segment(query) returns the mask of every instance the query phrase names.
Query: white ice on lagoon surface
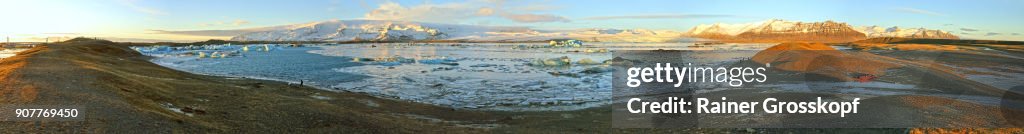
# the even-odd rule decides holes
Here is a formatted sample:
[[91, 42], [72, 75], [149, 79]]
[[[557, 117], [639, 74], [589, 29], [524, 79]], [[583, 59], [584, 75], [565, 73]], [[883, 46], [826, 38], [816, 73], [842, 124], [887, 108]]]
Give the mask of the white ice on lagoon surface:
[[[216, 45], [181, 47], [132, 47], [144, 54], [155, 57], [152, 62], [175, 69], [200, 74], [267, 79], [297, 83], [301, 81], [308, 85], [327, 90], [359, 92], [381, 97], [412, 101], [457, 108], [522, 111], [571, 110], [593, 107], [611, 103], [612, 92], [611, 73], [586, 74], [580, 71], [588, 68], [603, 67], [605, 65], [583, 65], [575, 64], [586, 59], [599, 62], [612, 58], [611, 53], [591, 50], [606, 49], [610, 51], [635, 50], [763, 50], [773, 44], [726, 44], [695, 47], [689, 44], [671, 43], [591, 43], [581, 48], [549, 48], [528, 46], [543, 46], [548, 44], [465, 43], [461, 44], [415, 44], [397, 43], [393, 44], [364, 44], [306, 45], [310, 47], [289, 47], [285, 45]], [[863, 83], [799, 83], [755, 84], [753, 88], [766, 89], [770, 92], [823, 92], [819, 90], [810, 91], [808, 85], [852, 97], [869, 97], [908, 94], [920, 94], [934, 89], [920, 89], [912, 85], [879, 82]], [[693, 57], [728, 63], [737, 57], [749, 57], [755, 53], [741, 53], [736, 54], [718, 53]], [[542, 67], [527, 65], [541, 59], [559, 59], [563, 56], [571, 62], [570, 66], [552, 67]], [[970, 96], [949, 96], [945, 94], [924, 94], [933, 96], [946, 97], [984, 104], [994, 104], [999, 99]], [[220, 58], [198, 58], [195, 52], [237, 52], [235, 56]], [[707, 93], [731, 89], [717, 88], [726, 86], [709, 84], [699, 92]], [[272, 51], [252, 51], [257, 47], [268, 47]], [[355, 61], [355, 59], [374, 59], [371, 61]], [[618, 96], [631, 95], [618, 92]], [[243, 51], [247, 46], [251, 51]], [[979, 81], [978, 77], [968, 77]]]
[[[551, 110], [572, 110], [610, 104], [612, 94], [611, 73], [580, 73], [589, 68], [603, 68], [607, 65], [581, 65], [576, 62], [589, 60], [599, 62], [610, 59], [612, 55], [606, 51], [627, 50], [655, 50], [659, 49], [680, 50], [722, 49], [737, 50], [759, 50], [769, 46], [764, 44], [730, 44], [711, 47], [694, 47], [681, 43], [628, 43], [614, 44], [590, 43], [586, 46], [578, 48], [573, 47], [513, 49], [518, 46], [549, 45], [545, 43], [532, 44], [512, 43], [413, 44], [403, 43], [386, 44], [363, 44], [307, 45], [309, 47], [288, 47], [284, 45], [216, 45], [181, 47], [168, 47], [162, 46], [133, 48], [145, 54], [156, 57], [152, 62], [175, 69], [201, 74], [268, 79], [297, 83], [302, 80], [305, 84], [329, 90], [359, 92], [378, 96], [458, 108], [522, 111]], [[539, 60], [563, 59], [559, 57], [565, 57], [571, 64], [567, 66], [529, 66]], [[235, 56], [220, 58], [197, 58], [196, 52], [237, 52]], [[268, 46], [271, 51], [252, 51], [252, 48]], [[241, 51], [248, 46], [251, 51]], [[360, 59], [375, 60], [356, 62]]]
[[[513, 45], [473, 44], [378, 44], [374, 45], [343, 45], [321, 46], [319, 50], [314, 50], [309, 52], [330, 56], [347, 57], [402, 57], [412, 59], [416, 63], [384, 64], [375, 64], [370, 61], [370, 65], [333, 69], [339, 72], [371, 76], [363, 81], [339, 83], [331, 87], [346, 90], [452, 107], [463, 108], [478, 108], [500, 110], [572, 110], [607, 104], [611, 97], [611, 73], [586, 74], [577, 72], [593, 67], [605, 67], [601, 65], [574, 65], [558, 67], [541, 67], [526, 65], [534, 60], [565, 56], [575, 62], [580, 59], [603, 60], [610, 59], [611, 53], [566, 53], [570, 48], [547, 50], [518, 50], [508, 49]], [[554, 76], [548, 72], [570, 72], [579, 74], [578, 77]], [[436, 64], [440, 62], [454, 62], [459, 64]]]
[[[331, 90], [341, 90], [366, 93], [379, 96], [460, 108], [524, 110], [566, 110], [583, 108], [601, 104], [610, 99], [610, 73], [582, 75], [578, 77], [566, 77], [554, 76], [547, 73], [553, 71], [577, 72], [587, 68], [601, 65], [573, 66], [558, 68], [525, 66], [532, 58], [516, 56], [524, 55], [540, 58], [545, 58], [570, 55], [574, 58], [588, 58], [599, 61], [609, 59], [610, 53], [562, 54], [522, 54], [522, 50], [510, 50], [508, 46], [486, 45], [472, 46], [438, 45], [416, 46], [393, 44], [344, 44], [342, 45], [315, 45], [308, 47], [289, 47], [282, 45], [270, 45], [273, 51], [242, 51], [245, 47], [264, 46], [260, 45], [216, 45], [181, 47], [156, 46], [150, 47], [132, 47], [143, 54], [155, 57], [152, 62], [175, 69], [201, 74], [269, 79], [293, 82], [304, 81], [305, 84]], [[376, 62], [354, 62], [353, 58], [387, 58], [394, 57], [414, 59], [418, 62], [389, 65]], [[223, 58], [199, 58], [198, 52], [212, 53], [217, 52], [237, 52], [237, 55]], [[438, 64], [441, 62], [454, 62], [460, 65]], [[549, 53], [538, 50], [536, 53]]]

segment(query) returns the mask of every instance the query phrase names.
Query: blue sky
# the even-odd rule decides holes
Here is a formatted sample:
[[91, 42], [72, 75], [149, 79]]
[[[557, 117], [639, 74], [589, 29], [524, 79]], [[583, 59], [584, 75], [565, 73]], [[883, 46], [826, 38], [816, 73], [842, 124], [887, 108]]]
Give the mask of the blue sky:
[[886, 1], [796, 0], [774, 1], [737, 0], [695, 1], [663, 0], [601, 0], [579, 1], [538, 0], [516, 1], [490, 0], [392, 0], [388, 1], [370, 0], [307, 0], [291, 1], [269, 0], [42, 0], [38, 1], [2, 0], [0, 8], [7, 18], [0, 22], [0, 34], [26, 40], [32, 37], [59, 36], [88, 36], [180, 40], [201, 40], [224, 37], [166, 34], [157, 31], [223, 30], [253, 28], [338, 19], [377, 19], [501, 26], [525, 26], [539, 29], [634, 28], [686, 31], [695, 25], [713, 23], [746, 23], [775, 18], [779, 19], [801, 21], [818, 21], [833, 20], [861, 26], [868, 25], [912, 27], [920, 27], [950, 31], [964, 38], [1010, 40], [1024, 40], [1024, 26], [1024, 1], [1013, 0], [961, 1], [934, 0], [930, 1]]

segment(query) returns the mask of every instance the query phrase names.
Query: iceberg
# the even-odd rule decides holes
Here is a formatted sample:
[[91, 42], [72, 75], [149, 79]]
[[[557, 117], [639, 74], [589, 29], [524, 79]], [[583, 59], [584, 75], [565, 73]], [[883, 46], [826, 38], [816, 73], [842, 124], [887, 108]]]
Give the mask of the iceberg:
[[222, 45], [206, 45], [196, 46], [194, 45], [174, 47], [170, 46], [134, 46], [130, 48], [139, 52], [144, 55], [158, 57], [172, 56], [173, 57], [185, 57], [208, 58], [226, 58], [240, 56], [244, 57], [243, 52], [248, 52], [254, 47], [259, 51], [267, 51], [272, 50], [278, 47], [277, 45], [263, 44], [262, 48], [251, 45], [238, 45], [224, 44]]
[[549, 42], [549, 46], [556, 47], [582, 47], [583, 44], [582, 41], [578, 40], [573, 40], [555, 41], [553, 40]]
[[539, 60], [535, 60], [531, 63], [529, 63], [530, 65], [535, 66], [566, 66], [570, 65], [571, 59], [566, 56], [561, 56], [563, 57], [547, 59]]
[[[364, 63], [380, 65], [385, 66], [395, 66], [404, 64], [409, 63], [415, 63], [418, 61], [416, 60], [411, 58], [407, 58], [399, 56], [395, 55], [397, 56], [386, 57], [372, 58], [353, 58], [353, 62], [364, 62]], [[444, 64], [444, 62], [440, 62], [442, 63], [437, 63], [440, 64]]]
[[440, 58], [431, 58], [418, 60], [419, 63], [424, 64], [436, 64], [453, 65], [458, 65], [458, 60], [454, 58], [448, 57], [442, 57]]
[[576, 64], [581, 65], [593, 65], [604, 64], [599, 62], [594, 61], [589, 58], [583, 58], [576, 62]]

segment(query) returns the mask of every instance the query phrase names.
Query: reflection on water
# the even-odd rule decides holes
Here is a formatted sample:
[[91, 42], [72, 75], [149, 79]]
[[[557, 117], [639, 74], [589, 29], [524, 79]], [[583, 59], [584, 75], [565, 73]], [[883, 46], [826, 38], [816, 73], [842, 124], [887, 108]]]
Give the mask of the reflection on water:
[[[359, 92], [378, 96], [458, 108], [519, 111], [552, 110], [572, 110], [610, 104], [612, 92], [611, 73], [615, 68], [602, 63], [614, 57], [611, 52], [631, 50], [763, 50], [773, 44], [736, 44], [696, 45], [689, 43], [592, 43], [582, 47], [538, 47], [546, 44], [496, 43], [434, 43], [428, 44], [386, 43], [382, 44], [353, 44], [307, 45], [303, 47], [291, 47], [287, 45], [222, 45], [179, 47], [138, 47], [134, 49], [156, 58], [152, 62], [176, 69], [203, 74], [269, 79], [299, 83], [329, 90]], [[874, 82], [870, 83], [797, 83], [769, 83], [754, 87], [781, 92], [824, 92], [808, 90], [807, 86], [813, 86], [817, 89], [831, 89], [826, 92], [862, 97], [895, 95], [928, 91], [912, 85]], [[751, 57], [756, 51], [708, 51], [703, 54], [692, 54], [690, 58], [712, 64], [728, 64]], [[728, 90], [709, 85], [704, 92]]]
[[[366, 80], [340, 83], [331, 87], [336, 88], [368, 93], [445, 106], [465, 108], [480, 108], [502, 110], [572, 110], [607, 104], [611, 97], [611, 67], [600, 63], [613, 57], [609, 51], [632, 50], [692, 50], [739, 49], [759, 50], [771, 45], [761, 44], [727, 44], [712, 46], [695, 46], [684, 43], [596, 43], [581, 47], [558, 47], [552, 48], [540, 47], [548, 44], [491, 44], [461, 43], [417, 44], [353, 44], [320, 46], [321, 50], [312, 50], [311, 53], [331, 56], [373, 59], [387, 58], [385, 62], [374, 61], [365, 63], [370, 65], [334, 69], [339, 72], [372, 76]], [[439, 60], [458, 64], [443, 64], [422, 61], [434, 61]], [[391, 60], [396, 58], [402, 58], [410, 60]], [[606, 70], [596, 72], [587, 70]]]
[[546, 43], [432, 43], [428, 44], [394, 43], [373, 44], [306, 45], [306, 47], [291, 47], [287, 45], [220, 45], [173, 47], [137, 47], [133, 49], [154, 57], [153, 62], [164, 66], [195, 73], [226, 76], [238, 76], [286, 81], [311, 85], [330, 90], [339, 90], [368, 93], [373, 95], [459, 108], [503, 110], [571, 110], [609, 104], [611, 96], [611, 72], [615, 70], [602, 62], [613, 58], [610, 52], [625, 50], [758, 50], [766, 48], [772, 44], [737, 44], [695, 45], [691, 43], [591, 43], [581, 47], [548, 47]]

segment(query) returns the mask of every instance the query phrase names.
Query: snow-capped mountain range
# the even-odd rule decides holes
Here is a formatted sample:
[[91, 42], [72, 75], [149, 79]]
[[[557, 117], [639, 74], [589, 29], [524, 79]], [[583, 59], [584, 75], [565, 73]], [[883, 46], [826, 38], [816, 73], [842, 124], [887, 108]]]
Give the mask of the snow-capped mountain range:
[[592, 42], [667, 42], [692, 40], [696, 38], [732, 41], [790, 41], [795, 40], [818, 41], [852, 41], [874, 37], [944, 38], [956, 39], [956, 36], [943, 31], [920, 28], [915, 29], [885, 28], [876, 26], [856, 27], [843, 23], [830, 21], [820, 22], [800, 22], [772, 19], [766, 21], [738, 24], [704, 24], [693, 27], [687, 32], [681, 32], [666, 30], [630, 29], [589, 29], [567, 30], [539, 30], [523, 27], [482, 26], [474, 25], [428, 23], [404, 21], [370, 20], [334, 20], [282, 26], [266, 27], [258, 31], [245, 33], [231, 38], [231, 40], [246, 41], [411, 41], [434, 40], [489, 41], [543, 41], [555, 39], [576, 39]]
[[493, 27], [462, 25], [409, 22], [401, 21], [356, 20], [355, 20], [333, 20], [329, 21], [317, 22], [284, 26], [280, 28], [266, 31], [253, 32], [242, 34], [231, 39], [234, 40], [251, 40], [274, 41], [355, 41], [363, 40], [374, 41], [419, 40], [435, 40], [448, 39], [452, 37], [462, 37], [482, 35], [491, 32], [517, 31], [524, 32], [531, 32], [532, 30], [526, 28], [508, 27]]
[[429, 23], [402, 21], [368, 20], [332, 20], [326, 21], [284, 26], [279, 26], [270, 30], [246, 33], [234, 37], [230, 40], [251, 41], [403, 41], [426, 40], [453, 40], [476, 41], [544, 41], [554, 39], [579, 39], [589, 41], [620, 42], [664, 42], [680, 38], [681, 32], [637, 29], [622, 30], [618, 29], [590, 29], [555, 31], [544, 31], [521, 27], [478, 26], [472, 25], [448, 24]]
[[684, 34], [690, 37], [736, 41], [806, 41], [829, 42], [843, 42], [860, 40], [868, 38], [885, 37], [922, 38], [953, 39], [958, 39], [960, 38], [948, 32], [921, 28], [911, 29], [903, 29], [896, 27], [885, 28], [877, 26], [852, 26], [846, 23], [830, 21], [818, 22], [803, 22], [789, 21], [777, 19], [771, 19], [765, 21], [749, 23], [735, 24], [726, 24], [722, 23], [708, 24], [702, 24], [694, 27]]
[[865, 34], [868, 38], [881, 37], [893, 37], [916, 38], [926, 38], [949, 39], [959, 39], [959, 37], [948, 32], [940, 30], [934, 30], [922, 28], [900, 28], [895, 26], [891, 27], [869, 26], [860, 26], [853, 29]]

